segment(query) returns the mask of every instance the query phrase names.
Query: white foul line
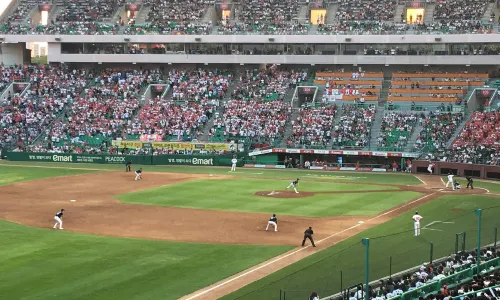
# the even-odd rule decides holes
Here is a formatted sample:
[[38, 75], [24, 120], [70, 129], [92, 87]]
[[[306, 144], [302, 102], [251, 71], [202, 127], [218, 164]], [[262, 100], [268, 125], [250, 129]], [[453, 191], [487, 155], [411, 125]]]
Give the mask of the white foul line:
[[440, 179], [443, 185], [446, 187], [446, 183], [444, 181], [442, 177]]
[[[261, 269], [277, 262], [285, 258], [295, 254], [304, 250], [312, 246], [307, 246], [302, 248], [301, 248], [269, 262], [265, 264], [254, 269], [252, 269], [246, 272], [228, 280], [206, 290], [185, 299], [187, 300], [191, 300], [203, 295], [229, 283]], [[391, 213], [412, 204], [420, 201], [437, 193], [432, 193], [419, 198], [403, 205], [376, 216], [367, 221], [371, 221], [383, 216]], [[319, 243], [326, 240], [355, 228], [363, 224], [362, 222], [361, 224], [357, 224], [343, 230], [339, 232], [333, 234], [321, 240], [316, 242]], [[338, 242], [341, 242], [350, 237], [343, 238]]]
[[427, 185], [427, 183], [425, 182], [419, 177], [415, 175], [413, 176], [415, 177], [421, 182], [425, 185]]
[[490, 193], [490, 191], [489, 190], [485, 188], [477, 187], [477, 189], [481, 189], [487, 191], [485, 192]]

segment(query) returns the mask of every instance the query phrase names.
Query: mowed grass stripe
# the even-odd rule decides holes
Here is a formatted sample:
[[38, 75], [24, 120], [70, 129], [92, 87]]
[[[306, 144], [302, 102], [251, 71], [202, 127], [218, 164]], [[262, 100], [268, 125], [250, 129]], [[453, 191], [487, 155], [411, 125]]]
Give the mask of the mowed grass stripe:
[[[364, 184], [351, 184], [303, 181], [298, 187], [299, 191], [320, 192], [340, 192], [337, 194], [319, 193], [309, 197], [297, 198], [279, 198], [260, 196], [256, 196], [255, 192], [261, 191], [282, 190], [288, 186], [290, 181], [249, 178], [236, 178], [229, 180], [195, 180], [117, 196], [117, 198], [126, 203], [191, 208], [245, 212], [275, 213], [287, 215], [318, 217], [345, 215], [375, 215], [380, 212], [415, 198], [422, 194], [414, 192], [401, 191], [394, 187], [381, 186]], [[394, 192], [362, 192], [367, 191], [389, 190], [393, 188]], [[341, 191], [356, 191], [360, 193], [341, 194]]]
[[33, 180], [45, 178], [63, 176], [67, 176], [91, 173], [100, 172], [98, 171], [87, 170], [77, 169], [52, 169], [32, 167], [15, 167], [0, 165], [0, 186], [3, 185], [10, 184], [23, 181]]
[[[229, 175], [237, 177], [258, 177], [280, 179], [290, 178], [292, 180], [298, 177], [303, 179], [312, 180], [326, 180], [334, 182], [343, 182], [380, 183], [388, 183], [396, 185], [421, 185], [422, 183], [411, 174], [403, 173], [379, 173], [359, 172], [337, 171], [302, 170], [294, 169], [270, 169], [248, 168], [238, 168], [236, 173], [229, 173], [230, 167], [211, 167], [183, 166], [145, 165], [141, 166], [137, 165], [132, 165], [134, 169], [142, 167], [146, 176], [148, 172], [169, 172], [180, 173], [203, 174], [220, 174]], [[124, 171], [125, 165], [103, 164], [75, 163], [26, 162], [18, 161], [9, 162], [4, 160], [0, 162], [0, 166], [6, 166], [23, 168], [33, 166], [38, 169], [59, 168], [83, 169], [87, 168], [91, 169], [107, 171]]]
[[230, 245], [215, 245], [129, 239], [85, 235], [55, 230], [38, 229], [15, 224], [0, 220], [0, 240], [3, 246], [0, 250], [0, 264], [2, 268], [0, 275], [0, 284], [1, 298], [10, 299], [52, 299], [57, 296], [66, 299], [175, 299], [271, 258], [291, 249], [291, 247], [244, 246]]

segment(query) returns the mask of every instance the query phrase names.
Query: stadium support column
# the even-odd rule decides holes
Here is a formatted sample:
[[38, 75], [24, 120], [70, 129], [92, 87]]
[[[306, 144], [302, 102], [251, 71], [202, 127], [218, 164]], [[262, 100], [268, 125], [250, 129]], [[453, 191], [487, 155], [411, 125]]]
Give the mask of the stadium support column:
[[364, 296], [365, 300], [369, 300], [370, 299], [369, 294], [369, 238], [363, 238], [362, 241], [362, 243], [365, 247], [365, 294]]
[[478, 217], [478, 222], [477, 243], [477, 263], [476, 261], [477, 267], [477, 273], [479, 276], [480, 272], [480, 266], [481, 250], [480, 252], [481, 246], [481, 231], [482, 213], [482, 209], [477, 209], [476, 208], [475, 213]]

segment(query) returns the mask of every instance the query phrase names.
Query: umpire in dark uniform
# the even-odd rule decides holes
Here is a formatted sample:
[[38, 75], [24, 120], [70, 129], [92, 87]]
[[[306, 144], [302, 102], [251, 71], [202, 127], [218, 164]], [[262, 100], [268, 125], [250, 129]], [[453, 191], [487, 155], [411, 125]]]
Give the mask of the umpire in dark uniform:
[[468, 176], [466, 177], [467, 181], [467, 188], [466, 186], [467, 190], [470, 186], [471, 189], [475, 189], [473, 187], [473, 180], [471, 176]]
[[304, 238], [302, 242], [302, 246], [304, 246], [307, 238], [308, 239], [309, 239], [313, 247], [316, 247], [314, 243], [313, 236], [313, 232], [312, 227], [309, 227], [304, 233]]
[[129, 159], [126, 163], [126, 172], [130, 172], [131, 170], [131, 165], [132, 163]]

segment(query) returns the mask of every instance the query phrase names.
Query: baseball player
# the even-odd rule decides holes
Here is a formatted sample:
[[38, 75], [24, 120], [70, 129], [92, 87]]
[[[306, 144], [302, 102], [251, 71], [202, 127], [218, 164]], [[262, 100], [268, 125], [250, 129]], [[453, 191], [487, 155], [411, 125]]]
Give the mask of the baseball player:
[[287, 188], [285, 189], [293, 188], [295, 192], [295, 193], [299, 193], [296, 188], [298, 186], [299, 182], [299, 178], [298, 177], [295, 181], [291, 182]]
[[470, 187], [471, 189], [475, 189], [473, 187], [473, 180], [471, 176], [467, 176], [466, 178], [467, 180], [467, 184], [466, 188], [468, 189]]
[[60, 230], [64, 229], [62, 227], [63, 222], [62, 220], [63, 214], [65, 210], [63, 209], [62, 208], [59, 212], [58, 211], [54, 217], [54, 219], [56, 222], [53, 227], [55, 229], [56, 229], [58, 224], [59, 224], [59, 228]]
[[415, 212], [414, 216], [412, 218], [414, 222], [414, 236], [416, 236], [420, 235], [420, 221], [424, 218], [417, 213], [419, 212]]
[[427, 170], [430, 174], [431, 176], [433, 173], [433, 169], [434, 165], [430, 160], [429, 163]]
[[126, 162], [126, 172], [130, 172], [131, 170], [131, 166], [132, 162], [130, 160]]
[[142, 178], [142, 168], [139, 168], [141, 169], [135, 171], [135, 176], [136, 174], [135, 180], [141, 180]]
[[460, 183], [456, 180], [454, 180], [454, 188], [457, 190], [461, 189], [461, 187]]
[[449, 172], [447, 176], [448, 180], [445, 187], [448, 188], [449, 185], [451, 184], [453, 190], [455, 190], [455, 186], [453, 177], [455, 176]]
[[269, 226], [269, 225], [273, 225], [276, 233], [278, 231], [277, 228], [277, 224], [278, 220], [277, 219], [276, 214], [273, 214], [271, 218], [270, 218], [266, 227], [266, 231], [268, 230]]
[[231, 172], [237, 171], [236, 170], [237, 158], [235, 157], [233, 157], [231, 161], [232, 164], [231, 168]]
[[316, 247], [314, 243], [313, 236], [313, 232], [312, 227], [309, 227], [304, 233], [304, 237], [302, 242], [302, 246], [306, 245], [305, 244], [306, 239], [308, 239], [310, 240], [313, 247]]

